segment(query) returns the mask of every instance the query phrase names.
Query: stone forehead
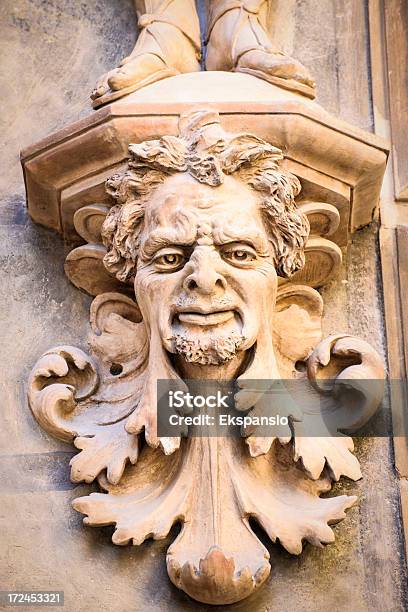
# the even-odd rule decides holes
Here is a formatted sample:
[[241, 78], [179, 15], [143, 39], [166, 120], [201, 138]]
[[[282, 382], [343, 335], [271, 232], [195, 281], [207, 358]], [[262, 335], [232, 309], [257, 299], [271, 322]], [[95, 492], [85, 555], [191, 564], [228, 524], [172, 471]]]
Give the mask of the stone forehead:
[[160, 221], [167, 214], [172, 215], [179, 211], [193, 211], [200, 216], [200, 211], [205, 216], [224, 212], [229, 218], [232, 214], [238, 216], [242, 213], [249, 213], [255, 219], [261, 219], [259, 210], [260, 196], [256, 191], [235, 177], [225, 176], [224, 182], [220, 185], [215, 187], [200, 183], [189, 175], [184, 173], [170, 177], [158, 186], [148, 203], [146, 209], [146, 216], [148, 220]]

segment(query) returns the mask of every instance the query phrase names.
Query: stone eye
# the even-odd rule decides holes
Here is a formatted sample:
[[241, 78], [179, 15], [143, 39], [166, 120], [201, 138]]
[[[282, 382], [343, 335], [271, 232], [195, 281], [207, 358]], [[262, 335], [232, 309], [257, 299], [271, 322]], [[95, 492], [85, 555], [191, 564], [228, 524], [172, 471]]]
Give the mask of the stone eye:
[[230, 263], [234, 265], [240, 266], [244, 266], [252, 263], [257, 258], [256, 253], [253, 248], [247, 245], [229, 245], [223, 252], [223, 258]]
[[237, 259], [241, 261], [243, 261], [247, 260], [248, 257], [249, 259], [249, 253], [248, 253], [245, 251], [239, 250], [237, 250], [233, 252], [233, 256]]
[[165, 263], [171, 265], [177, 265], [180, 256], [179, 256], [175, 254], [167, 254], [169, 255], [164, 255], [162, 258]]
[[181, 251], [177, 251], [169, 250], [167, 251], [163, 250], [158, 253], [154, 259], [154, 264], [156, 268], [160, 271], [172, 271], [176, 270], [180, 268], [184, 265], [185, 261], [185, 255]]

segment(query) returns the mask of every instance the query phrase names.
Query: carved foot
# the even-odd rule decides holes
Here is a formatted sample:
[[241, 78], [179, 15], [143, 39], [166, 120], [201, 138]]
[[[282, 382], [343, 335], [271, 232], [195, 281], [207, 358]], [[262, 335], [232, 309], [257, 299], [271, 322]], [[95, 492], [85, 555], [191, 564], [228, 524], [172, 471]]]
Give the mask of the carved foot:
[[315, 98], [315, 82], [307, 69], [298, 61], [279, 51], [273, 49], [268, 35], [262, 22], [260, 14], [263, 2], [233, 2], [234, 7], [230, 9], [231, 3], [227, 6], [223, 2], [219, 2], [216, 6], [210, 22], [207, 47], [206, 66], [207, 70], [224, 70], [248, 73], [290, 90], [296, 91], [310, 98]]
[[120, 63], [119, 67], [107, 73], [101, 77], [91, 95], [94, 108], [132, 92], [147, 85], [167, 77], [175, 75], [178, 71], [167, 66], [165, 60], [151, 53], [141, 53], [140, 55], [128, 57]]
[[154, 14], [144, 14], [139, 17], [138, 25], [141, 30], [132, 53], [121, 61], [118, 68], [113, 69], [101, 77], [91, 95], [94, 108], [115, 100], [155, 82], [180, 73], [197, 71], [201, 68], [199, 63], [200, 53], [200, 39], [198, 31], [198, 19], [194, 9], [189, 8], [188, 14], [181, 15], [180, 0], [173, 0], [169, 2], [160, 2]]

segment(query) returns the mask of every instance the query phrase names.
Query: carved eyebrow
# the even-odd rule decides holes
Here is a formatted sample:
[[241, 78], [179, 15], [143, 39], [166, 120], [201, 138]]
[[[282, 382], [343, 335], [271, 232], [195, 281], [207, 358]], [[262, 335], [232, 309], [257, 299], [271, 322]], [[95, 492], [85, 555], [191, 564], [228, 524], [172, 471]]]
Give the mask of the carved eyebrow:
[[245, 228], [234, 228], [232, 225], [227, 228], [214, 228], [213, 233], [215, 245], [224, 245], [233, 242], [247, 243], [253, 247], [261, 256], [265, 256], [269, 255], [269, 243], [266, 237], [262, 236], [258, 228], [253, 227]]
[[173, 227], [175, 228], [168, 227], [164, 228], [158, 228], [151, 232], [145, 241], [141, 244], [140, 255], [141, 259], [150, 259], [158, 250], [167, 246], [176, 245], [182, 247], [192, 246], [196, 241], [197, 235], [196, 228], [191, 227], [190, 235], [187, 235], [186, 232], [180, 232], [181, 228]]

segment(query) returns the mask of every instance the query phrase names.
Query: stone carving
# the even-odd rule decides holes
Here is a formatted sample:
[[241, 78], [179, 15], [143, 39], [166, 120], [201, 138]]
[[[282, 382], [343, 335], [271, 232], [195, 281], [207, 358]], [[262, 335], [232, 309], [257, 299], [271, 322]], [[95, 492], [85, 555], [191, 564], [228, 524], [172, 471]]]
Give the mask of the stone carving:
[[[330, 525], [342, 519], [357, 499], [345, 495], [321, 498], [342, 475], [357, 480], [362, 476], [348, 435], [313, 437], [316, 407], [322, 406], [335, 428], [348, 432], [362, 426], [374, 413], [382, 397], [383, 366], [377, 353], [365, 342], [342, 333], [321, 340], [322, 299], [316, 289], [291, 282], [278, 282], [302, 269], [309, 225], [323, 227], [325, 236], [336, 230], [339, 217], [330, 205], [305, 203], [295, 206], [301, 188], [297, 177], [281, 167], [282, 151], [253, 134], [228, 134], [222, 130], [216, 111], [193, 111], [180, 117], [179, 135], [130, 145], [127, 168], [106, 180], [112, 206], [93, 205], [75, 215], [75, 224], [92, 239], [101, 232], [106, 249], [99, 252], [107, 271], [135, 296], [105, 290], [93, 300], [91, 311], [90, 355], [67, 345], [46, 352], [35, 365], [29, 381], [29, 403], [41, 427], [61, 440], [72, 441], [81, 452], [70, 461], [72, 482], [97, 480], [103, 492], [76, 499], [74, 505], [90, 526], [115, 525], [113, 543], [140, 545], [146, 538], [164, 539], [177, 521], [183, 525], [180, 533], [167, 551], [167, 570], [172, 583], [200, 602], [225, 605], [247, 597], [266, 580], [270, 570], [268, 553], [251, 528], [250, 518], [259, 523], [273, 542], [279, 541], [291, 554], [300, 554], [304, 540], [318, 547], [335, 539]], [[251, 380], [299, 379], [305, 382], [314, 412], [298, 410], [290, 414], [289, 424], [278, 437], [265, 437], [255, 430], [242, 430], [242, 438], [190, 437], [159, 437], [157, 431], [157, 379], [236, 379], [239, 390], [234, 398], [237, 408], [262, 414], [265, 395], [251, 391]], [[353, 396], [353, 409], [338, 411], [344, 400], [343, 389]], [[360, 383], [368, 378], [378, 382], [368, 388]], [[306, 367], [300, 372], [296, 366], [301, 361]]]
[[[201, 45], [199, 22], [194, 0], [134, 0], [140, 33], [133, 50], [128, 57], [124, 58], [119, 67], [109, 72], [101, 78], [91, 96], [95, 108], [159, 80], [182, 73], [200, 71]], [[271, 3], [267, 0], [211, 0], [208, 4], [207, 29], [205, 40], [205, 69], [213, 71], [228, 71], [248, 73], [311, 98], [315, 98], [315, 84], [307, 69], [298, 61], [273, 48], [266, 29], [267, 14]]]

